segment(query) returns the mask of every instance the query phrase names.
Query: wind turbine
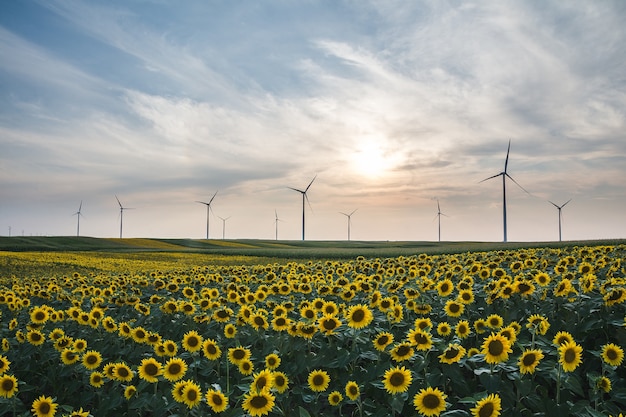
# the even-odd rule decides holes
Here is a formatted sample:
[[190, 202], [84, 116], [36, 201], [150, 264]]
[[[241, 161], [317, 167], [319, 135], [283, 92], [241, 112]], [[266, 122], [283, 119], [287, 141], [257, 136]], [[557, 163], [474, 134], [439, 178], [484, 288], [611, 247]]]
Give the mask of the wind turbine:
[[348, 232], [347, 237], [348, 235], [348, 241], [350, 241], [350, 232], [351, 220], [351, 216], [359, 209], [355, 209], [349, 214], [348, 214], [341, 212], [340, 213], [347, 217], [348, 228]]
[[438, 241], [441, 242], [441, 216], [445, 216], [448, 217], [447, 215], [441, 212], [440, 208], [440, 204], [438, 198], [437, 200], [437, 207], [438, 211], [436, 217], [437, 219], [438, 217]]
[[124, 207], [121, 203], [116, 194], [115, 196], [117, 201], [120, 207], [120, 239], [122, 239], [123, 221], [123, 211], [127, 209], [131, 209], [133, 208]]
[[226, 220], [227, 220], [232, 216], [226, 217], [228, 218], [223, 218], [219, 216], [218, 216], [222, 221], [223, 225], [223, 229], [222, 238], [223, 241], [225, 238], [225, 228]]
[[207, 209], [207, 213], [206, 230], [206, 238], [208, 241], [209, 237], [209, 220], [210, 216], [209, 216], [211, 209], [210, 207], [218, 191], [216, 191], [207, 204], [207, 202], [199, 201], [195, 201], [198, 203], [206, 205]]
[[275, 240], [278, 240], [278, 222], [283, 220], [279, 219], [276, 209], [275, 211]]
[[548, 201], [557, 208], [558, 212], [559, 235], [559, 241], [561, 241], [562, 233], [561, 235], [562, 227], [561, 229], [562, 214], [561, 209], [571, 201], [571, 199], [569, 200], [560, 206], [551, 201]]
[[82, 206], [82, 200], [81, 200], [78, 211], [75, 213], [73, 214], [77, 216], [77, 237], [79, 236], [80, 226], [80, 218], [82, 214], [81, 212]]
[[504, 170], [498, 174], [486, 178], [479, 182], [483, 182], [497, 177], [502, 176], [503, 190], [503, 229], [504, 237], [503, 241], [507, 243], [507, 223], [506, 200], [506, 179], [507, 177], [511, 180], [517, 185], [524, 191], [529, 194], [527, 190], [526, 190], [520, 185], [508, 174], [507, 170], [510, 148], [511, 141], [509, 141], [506, 158], [505, 161]]
[[289, 187], [288, 188], [292, 190], [296, 191], [302, 194], [302, 240], [305, 240], [305, 198], [308, 203], [308, 198], [307, 194], [308, 190], [316, 178], [317, 174], [304, 190], [300, 190], [295, 188]]

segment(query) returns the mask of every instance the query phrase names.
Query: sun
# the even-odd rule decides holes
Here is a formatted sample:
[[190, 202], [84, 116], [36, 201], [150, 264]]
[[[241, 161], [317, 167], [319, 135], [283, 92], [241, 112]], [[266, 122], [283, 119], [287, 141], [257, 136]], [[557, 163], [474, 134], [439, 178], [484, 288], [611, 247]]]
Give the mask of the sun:
[[387, 149], [385, 149], [385, 144], [383, 140], [378, 140], [374, 138], [367, 138], [358, 142], [356, 148], [350, 156], [350, 162], [353, 170], [360, 175], [373, 179], [385, 176], [392, 168], [394, 164], [393, 157]]

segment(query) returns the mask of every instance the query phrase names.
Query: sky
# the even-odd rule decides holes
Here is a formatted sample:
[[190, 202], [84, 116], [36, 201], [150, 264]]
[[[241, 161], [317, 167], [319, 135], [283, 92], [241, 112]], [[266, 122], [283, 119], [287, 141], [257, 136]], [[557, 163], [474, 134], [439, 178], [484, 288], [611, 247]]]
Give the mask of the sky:
[[460, 1], [448, 0], [382, 1], [270, 0], [266, 1], [66, 0], [0, 1], [0, 236], [76, 236], [80, 216], [80, 235], [119, 238], [121, 201], [124, 237], [205, 238], [207, 222], [206, 202], [215, 194], [209, 218], [210, 239], [276, 239], [302, 239], [302, 194], [289, 188], [307, 189], [306, 240], [347, 240], [349, 213], [351, 240], [430, 241], [443, 241], [503, 241], [503, 176], [482, 180], [503, 172], [509, 144], [506, 190], [508, 241], [558, 241], [558, 205], [569, 202], [562, 210], [562, 240], [626, 238], [626, 4], [623, 0], [583, 1]]

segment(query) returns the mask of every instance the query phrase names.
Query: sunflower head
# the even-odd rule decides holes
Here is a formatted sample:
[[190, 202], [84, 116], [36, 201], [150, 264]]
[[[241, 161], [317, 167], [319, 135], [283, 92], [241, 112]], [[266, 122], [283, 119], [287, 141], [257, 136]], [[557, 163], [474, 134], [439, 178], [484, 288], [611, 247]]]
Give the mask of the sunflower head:
[[428, 387], [428, 388], [420, 390], [414, 397], [413, 403], [416, 410], [423, 415], [427, 417], [433, 416], [437, 416], [446, 409], [446, 404], [445, 400], [447, 397], [444, 393], [437, 388]]
[[624, 353], [623, 349], [619, 346], [612, 343], [603, 346], [601, 354], [602, 360], [606, 363], [612, 366], [619, 366], [622, 362], [624, 357]]

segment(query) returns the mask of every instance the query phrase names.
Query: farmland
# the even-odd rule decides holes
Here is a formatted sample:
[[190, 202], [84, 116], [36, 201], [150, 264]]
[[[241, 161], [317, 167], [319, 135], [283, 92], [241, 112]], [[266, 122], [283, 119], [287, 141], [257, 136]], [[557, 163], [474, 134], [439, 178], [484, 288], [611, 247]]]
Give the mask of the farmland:
[[626, 375], [623, 359], [626, 342], [626, 271], [624, 242], [565, 242], [561, 244], [524, 244], [385, 242], [305, 242], [58, 238], [0, 238], [0, 377], [0, 414], [5, 415], [130, 415], [153, 416], [189, 415], [356, 416], [532, 416], [537, 415], [616, 416], [626, 408]]

